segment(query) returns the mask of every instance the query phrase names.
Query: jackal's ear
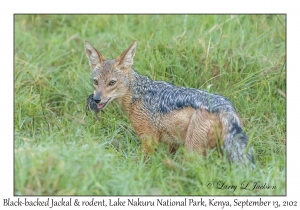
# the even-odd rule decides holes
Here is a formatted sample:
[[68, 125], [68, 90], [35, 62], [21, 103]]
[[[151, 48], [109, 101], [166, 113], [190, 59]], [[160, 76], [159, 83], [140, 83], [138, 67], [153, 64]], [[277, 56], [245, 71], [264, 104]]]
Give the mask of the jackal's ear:
[[93, 71], [93, 69], [94, 69], [96, 65], [101, 65], [106, 58], [98, 51], [87, 41], [85, 41], [85, 44], [86, 54], [89, 60], [89, 63]]
[[124, 51], [123, 52], [116, 60], [117, 60], [117, 66], [124, 70], [129, 70], [133, 63], [133, 59], [135, 54], [136, 46], [136, 41], [134, 41], [129, 48], [128, 48]]

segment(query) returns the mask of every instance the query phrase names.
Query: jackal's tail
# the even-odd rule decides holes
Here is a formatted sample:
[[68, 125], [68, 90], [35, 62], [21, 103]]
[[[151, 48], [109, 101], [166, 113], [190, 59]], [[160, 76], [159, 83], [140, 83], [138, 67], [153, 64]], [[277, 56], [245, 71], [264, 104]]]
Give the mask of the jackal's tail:
[[232, 163], [242, 164], [246, 166], [250, 165], [254, 168], [253, 148], [249, 146], [247, 147], [248, 142], [248, 138], [244, 131], [243, 132], [242, 126], [240, 120], [235, 112], [225, 112], [221, 113], [220, 114], [220, 118], [223, 125], [225, 131], [225, 135], [223, 137], [223, 148]]

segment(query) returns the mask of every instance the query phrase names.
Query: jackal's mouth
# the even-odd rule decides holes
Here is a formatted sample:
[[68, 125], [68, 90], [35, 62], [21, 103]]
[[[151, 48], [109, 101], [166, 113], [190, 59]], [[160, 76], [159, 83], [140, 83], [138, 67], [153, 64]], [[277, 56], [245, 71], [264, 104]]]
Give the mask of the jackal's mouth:
[[107, 103], [98, 103], [96, 104], [98, 109], [100, 110], [104, 108], [105, 107]]
[[108, 104], [109, 100], [107, 102], [103, 103], [96, 103], [98, 109], [101, 110]]

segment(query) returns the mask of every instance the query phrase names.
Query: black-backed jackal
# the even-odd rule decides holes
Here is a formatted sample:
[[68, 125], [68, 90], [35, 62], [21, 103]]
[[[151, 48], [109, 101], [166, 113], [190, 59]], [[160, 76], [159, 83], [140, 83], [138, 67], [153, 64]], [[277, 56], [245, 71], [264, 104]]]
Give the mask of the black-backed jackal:
[[198, 89], [178, 87], [166, 82], [152, 80], [144, 76], [139, 75], [132, 67], [136, 46], [136, 41], [119, 56], [116, 59], [108, 60], [86, 40], [85, 42], [85, 49], [93, 74], [93, 84], [95, 89], [93, 96], [93, 107], [97, 107], [98, 111], [104, 109], [111, 101], [115, 100], [125, 112], [131, 121], [136, 132], [142, 142], [142, 150], [149, 151], [152, 143], [165, 142], [172, 144], [183, 144], [189, 150], [205, 155], [207, 148], [215, 148], [221, 138], [222, 147], [232, 162], [245, 165], [253, 165], [254, 162], [251, 147], [246, 150], [248, 139], [242, 128], [241, 121], [232, 103], [225, 97]]

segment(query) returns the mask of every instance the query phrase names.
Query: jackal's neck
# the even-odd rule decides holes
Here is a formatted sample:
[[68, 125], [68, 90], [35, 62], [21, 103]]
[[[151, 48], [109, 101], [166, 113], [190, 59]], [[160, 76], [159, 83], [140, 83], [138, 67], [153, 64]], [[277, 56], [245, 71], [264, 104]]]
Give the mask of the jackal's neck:
[[152, 81], [152, 80], [145, 76], [143, 76], [139, 74], [133, 69], [131, 68], [129, 75], [129, 79], [131, 86], [136, 86], [136, 85], [141, 83], [139, 82], [145, 82], [149, 81], [148, 82]]
[[133, 69], [132, 68], [129, 77], [129, 89], [132, 94], [133, 100], [137, 100], [141, 98], [148, 92], [150, 87], [153, 85], [154, 81], [147, 77], [139, 74]]
[[130, 110], [130, 108], [134, 102], [141, 100], [146, 93], [148, 89], [148, 88], [153, 82], [154, 81], [145, 76], [143, 76], [139, 74], [133, 69], [131, 69], [128, 75], [129, 83], [128, 89], [125, 95], [116, 102], [121, 106], [121, 108], [127, 113], [127, 115]]

